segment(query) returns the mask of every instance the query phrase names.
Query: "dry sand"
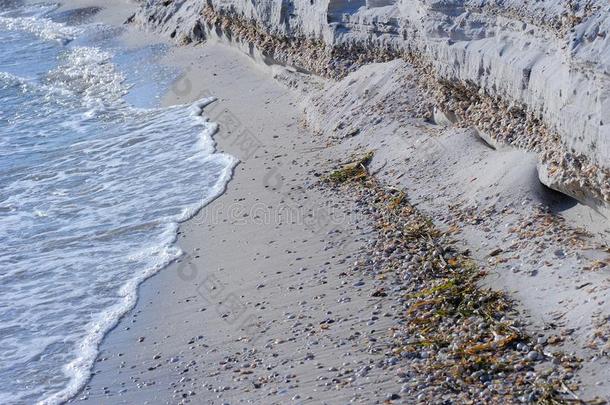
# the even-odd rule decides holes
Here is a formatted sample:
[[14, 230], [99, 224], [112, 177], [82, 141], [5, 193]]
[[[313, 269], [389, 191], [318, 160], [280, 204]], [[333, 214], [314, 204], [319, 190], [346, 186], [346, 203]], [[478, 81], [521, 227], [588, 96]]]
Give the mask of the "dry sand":
[[[610, 224], [608, 218], [566, 196], [544, 187], [537, 178], [535, 156], [509, 147], [494, 149], [485, 143], [473, 128], [439, 124], [428, 118], [432, 100], [417, 88], [417, 73], [403, 61], [397, 61], [366, 66], [337, 83], [330, 83], [309, 98], [306, 109], [310, 126], [324, 138], [332, 139], [332, 146], [326, 150], [327, 156], [345, 156], [356, 150], [376, 150], [370, 169], [387, 184], [405, 191], [417, 208], [431, 217], [441, 229], [458, 229], [460, 239], [482, 268], [489, 272], [484, 284], [505, 292], [515, 299], [533, 334], [557, 335], [566, 340], [560, 350], [577, 354], [584, 360], [579, 375], [585, 398], [594, 395], [610, 398], [610, 375], [607, 340], [610, 311], [610, 291], [609, 264]], [[357, 129], [358, 135], [350, 135]]]

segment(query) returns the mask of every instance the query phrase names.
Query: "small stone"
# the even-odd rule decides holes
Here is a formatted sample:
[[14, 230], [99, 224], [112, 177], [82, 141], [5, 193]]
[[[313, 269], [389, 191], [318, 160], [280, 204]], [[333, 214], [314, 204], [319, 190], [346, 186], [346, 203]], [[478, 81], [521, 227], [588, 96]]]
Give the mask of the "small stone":
[[503, 252], [503, 249], [499, 248], [497, 248], [493, 250], [489, 253], [489, 256], [493, 257], [498, 255]]
[[390, 393], [392, 394], [388, 394], [386, 397], [387, 400], [395, 400], [400, 399], [400, 395], [399, 395], [395, 393]]
[[528, 360], [533, 361], [537, 361], [540, 356], [538, 352], [534, 351], [530, 351], [527, 355]]

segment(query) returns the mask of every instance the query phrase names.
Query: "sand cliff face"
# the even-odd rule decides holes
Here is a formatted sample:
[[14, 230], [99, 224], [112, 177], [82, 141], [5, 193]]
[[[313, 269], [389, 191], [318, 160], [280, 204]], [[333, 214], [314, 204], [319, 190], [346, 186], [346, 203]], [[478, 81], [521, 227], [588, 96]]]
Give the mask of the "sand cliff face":
[[476, 0], [200, 0], [150, 1], [145, 2], [135, 18], [136, 23], [164, 32], [179, 41], [200, 41], [213, 34], [238, 43], [247, 51], [257, 50], [273, 61], [329, 77], [340, 77], [368, 62], [404, 57], [419, 67], [423, 82], [436, 94], [439, 105], [449, 115], [474, 126], [491, 141], [539, 152], [539, 178], [551, 187], [571, 195], [604, 211], [610, 203], [610, 6], [603, 0], [541, 1], [519, 0], [490, 1]]

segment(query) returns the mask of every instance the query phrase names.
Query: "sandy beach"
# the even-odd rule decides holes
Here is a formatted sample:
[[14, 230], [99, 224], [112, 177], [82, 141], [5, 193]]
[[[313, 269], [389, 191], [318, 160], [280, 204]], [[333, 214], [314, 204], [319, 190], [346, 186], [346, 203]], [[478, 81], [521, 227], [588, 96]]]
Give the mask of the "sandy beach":
[[[237, 51], [216, 45], [187, 49], [176, 49], [168, 59], [189, 61], [185, 68], [190, 70], [167, 96], [163, 103], [188, 103], [210, 93], [218, 96], [218, 101], [206, 109], [206, 115], [223, 127], [216, 137], [219, 149], [239, 157], [241, 161], [226, 193], [181, 227], [178, 241], [187, 256], [147, 282], [136, 309], [106, 340], [95, 370], [95, 376], [84, 395], [90, 401], [173, 403], [187, 399], [193, 402], [219, 403], [248, 401], [273, 403], [287, 400], [341, 402], [348, 396], [367, 402], [398, 392], [400, 388], [381, 369], [366, 376], [367, 384], [349, 389], [349, 394], [334, 389], [335, 383], [326, 384], [339, 369], [364, 367], [375, 359], [349, 336], [361, 329], [369, 339], [386, 336], [384, 317], [371, 323], [372, 313], [381, 313], [385, 307], [381, 301], [370, 297], [372, 287], [352, 288], [358, 277], [337, 277], [351, 266], [371, 224], [356, 217], [348, 218], [340, 209], [345, 203], [308, 186], [317, 180], [314, 176], [317, 143], [299, 124], [299, 110], [294, 95]], [[316, 224], [323, 215], [337, 216], [330, 224]], [[257, 380], [263, 376], [270, 381], [257, 389]], [[253, 154], [242, 143], [256, 142]], [[329, 321], [327, 330], [319, 327]]]
[[[183, 73], [162, 100], [162, 105], [188, 104], [209, 96], [218, 98], [202, 114], [218, 124], [217, 149], [240, 159], [225, 193], [180, 227], [177, 242], [185, 256], [140, 285], [138, 304], [104, 340], [89, 383], [70, 403], [204, 403], [209, 404], [274, 403], [513, 403], [564, 398], [606, 399], [610, 395], [608, 357], [604, 355], [608, 288], [607, 222], [594, 211], [546, 189], [533, 179], [536, 161], [523, 152], [490, 149], [471, 129], [444, 125], [428, 116], [430, 99], [419, 87], [412, 70], [403, 60], [372, 64], [337, 82], [261, 64], [220, 40], [171, 48], [163, 62], [181, 69]], [[122, 24], [138, 6], [117, 0], [106, 4], [96, 18], [108, 24]], [[460, 298], [470, 312], [449, 312], [452, 288], [458, 279], [473, 296]], [[129, 27], [124, 40], [133, 46], [161, 39]], [[67, 7], [96, 6], [98, 2], [66, 2]], [[472, 369], [480, 357], [493, 366]], [[431, 322], [413, 330], [423, 318]], [[459, 350], [463, 364], [454, 360]]]

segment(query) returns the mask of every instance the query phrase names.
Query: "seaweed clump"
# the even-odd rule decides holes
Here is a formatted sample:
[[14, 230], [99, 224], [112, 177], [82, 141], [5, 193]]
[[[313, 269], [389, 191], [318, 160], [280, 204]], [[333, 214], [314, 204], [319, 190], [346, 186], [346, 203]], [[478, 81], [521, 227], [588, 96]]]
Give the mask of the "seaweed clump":
[[368, 165], [372, 160], [375, 152], [369, 151], [363, 156], [350, 163], [346, 164], [340, 169], [334, 171], [327, 177], [328, 181], [335, 183], [344, 183], [348, 181], [358, 181], [366, 179], [369, 175], [368, 170]]

